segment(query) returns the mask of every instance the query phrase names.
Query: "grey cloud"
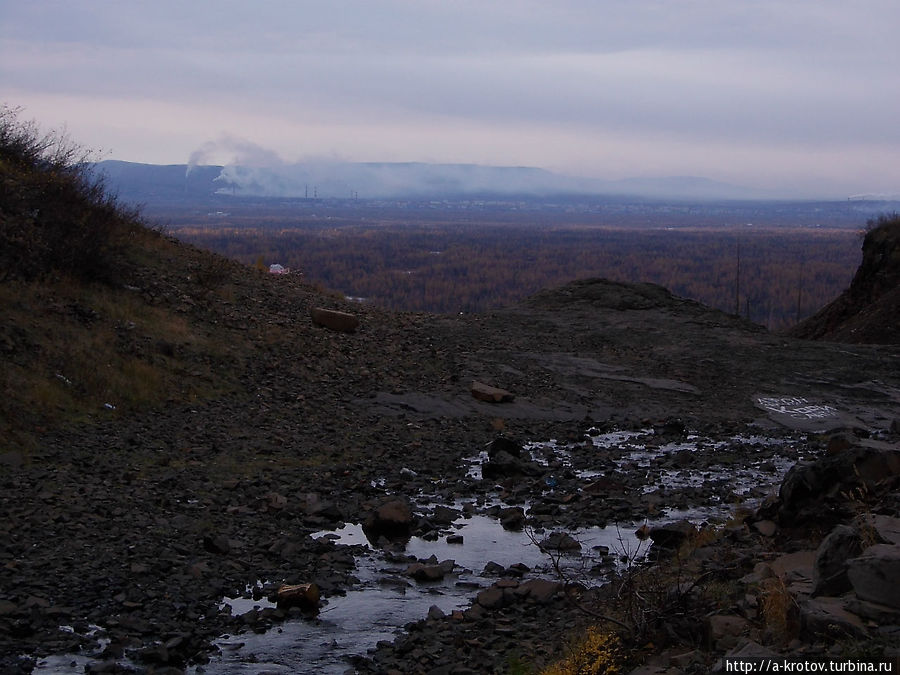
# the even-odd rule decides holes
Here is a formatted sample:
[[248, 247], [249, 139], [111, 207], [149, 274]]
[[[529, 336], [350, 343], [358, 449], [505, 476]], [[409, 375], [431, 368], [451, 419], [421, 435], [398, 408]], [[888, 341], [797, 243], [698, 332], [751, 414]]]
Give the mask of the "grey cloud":
[[[221, 128], [212, 109], [237, 110], [248, 120], [262, 115], [294, 125], [302, 135], [304, 121], [333, 123], [361, 142], [367, 142], [353, 128], [433, 126], [436, 138], [446, 123], [507, 130], [519, 123], [534, 132], [563, 128], [588, 135], [663, 138], [692, 144], [794, 145], [815, 153], [818, 148], [900, 144], [900, 92], [895, 75], [900, 65], [900, 48], [894, 34], [900, 22], [900, 4], [893, 0], [867, 0], [859, 5], [836, 0], [678, 0], [581, 0], [496, 2], [417, 0], [294, 2], [288, 0], [136, 3], [51, 1], [4, 3], [0, 7], [0, 85], [13, 91], [170, 102], [205, 114], [212, 133]], [[421, 133], [400, 150], [414, 158], [432, 157]], [[337, 135], [329, 142], [344, 154], [357, 149]], [[233, 135], [253, 136], [255, 129], [230, 129]], [[230, 140], [209, 152], [222, 152]]]

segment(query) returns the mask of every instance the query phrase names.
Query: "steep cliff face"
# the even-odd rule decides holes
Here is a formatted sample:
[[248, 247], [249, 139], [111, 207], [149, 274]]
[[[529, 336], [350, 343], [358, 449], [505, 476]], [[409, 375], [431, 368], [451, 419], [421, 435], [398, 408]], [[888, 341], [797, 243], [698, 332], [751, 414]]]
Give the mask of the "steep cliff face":
[[866, 235], [862, 247], [863, 259], [848, 289], [832, 302], [815, 315], [802, 322], [790, 332], [795, 337], [843, 342], [882, 344], [894, 344], [900, 342], [900, 214], [879, 217]]

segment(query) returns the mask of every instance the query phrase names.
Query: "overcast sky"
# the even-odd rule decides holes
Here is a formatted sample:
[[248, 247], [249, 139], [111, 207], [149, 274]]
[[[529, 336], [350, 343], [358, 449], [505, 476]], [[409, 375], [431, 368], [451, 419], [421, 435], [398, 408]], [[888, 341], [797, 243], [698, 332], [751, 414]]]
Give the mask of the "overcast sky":
[[568, 174], [614, 179], [636, 176], [692, 175], [805, 196], [900, 192], [900, 3], [895, 0], [522, 0], [461, 1], [445, 0], [202, 1], [0, 0], [0, 102], [25, 108], [24, 116], [49, 129], [65, 125], [73, 139], [114, 159], [158, 163], [187, 163], [191, 155], [210, 163], [296, 161], [313, 157], [360, 161], [429, 161], [541, 167]]

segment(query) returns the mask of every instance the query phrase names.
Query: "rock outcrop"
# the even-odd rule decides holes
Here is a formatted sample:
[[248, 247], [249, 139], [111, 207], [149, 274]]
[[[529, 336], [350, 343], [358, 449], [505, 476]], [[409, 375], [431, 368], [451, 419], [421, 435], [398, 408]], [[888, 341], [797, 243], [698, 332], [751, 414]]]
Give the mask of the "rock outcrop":
[[871, 228], [865, 236], [862, 247], [863, 258], [849, 288], [834, 301], [813, 316], [798, 324], [791, 332], [795, 337], [843, 342], [885, 344], [895, 344], [900, 342], [900, 216], [895, 214], [870, 221]]
[[815, 461], [797, 464], [789, 471], [781, 485], [777, 507], [777, 516], [781, 526], [796, 526], [813, 522], [820, 527], [824, 525], [830, 527], [852, 516], [852, 505], [845, 496], [860, 492], [871, 493], [889, 488], [900, 481], [900, 448], [884, 446], [870, 442], [861, 444], [834, 455], [823, 457]]

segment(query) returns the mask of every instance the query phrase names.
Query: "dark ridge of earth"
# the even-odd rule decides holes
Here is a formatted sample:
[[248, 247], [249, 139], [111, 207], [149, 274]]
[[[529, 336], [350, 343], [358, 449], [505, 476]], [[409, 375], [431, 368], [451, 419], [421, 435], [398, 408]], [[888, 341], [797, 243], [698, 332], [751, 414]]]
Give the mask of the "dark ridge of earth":
[[896, 214], [882, 216], [869, 224], [874, 226], [866, 233], [862, 248], [863, 258], [848, 289], [832, 302], [814, 315], [801, 322], [790, 331], [793, 336], [808, 339], [820, 339], [851, 343], [896, 344], [900, 341], [900, 217]]
[[[179, 665], [206, 652], [210, 641], [236, 624], [217, 609], [222, 596], [238, 594], [258, 579], [281, 579], [294, 584], [315, 579], [327, 597], [349, 585], [353, 557], [327, 542], [313, 543], [308, 534], [343, 521], [359, 523], [385, 493], [422, 490], [423, 481], [411, 481], [400, 469], [443, 479], [435, 497], [451, 500], [479, 490], [460, 462], [502, 433], [519, 441], [582, 437], [589, 425], [628, 428], [675, 419], [710, 436], [733, 434], [751, 425], [774, 434], [795, 424], [811, 431], [851, 427], [862, 433], [888, 433], [900, 416], [900, 352], [899, 348], [803, 341], [774, 335], [753, 324], [672, 296], [661, 287], [587, 280], [542, 293], [516, 307], [481, 315], [447, 316], [390, 313], [321, 296], [297, 280], [248, 276], [236, 281], [238, 300], [213, 308], [224, 330], [257, 331], [257, 351], [246, 362], [241, 393], [191, 406], [175, 406], [48, 434], [30, 457], [5, 456], [1, 467], [0, 664], [13, 664], [19, 656], [71, 652], [92, 644], [83, 637], [90, 623], [104, 626], [112, 640], [102, 657], [114, 658], [127, 650], [145, 662]], [[362, 324], [355, 334], [338, 333], [310, 325], [308, 308], [323, 304], [357, 314]], [[765, 411], [759, 400], [790, 398], [833, 409], [831, 417], [804, 420]], [[513, 392], [515, 401], [495, 404], [474, 400], [469, 389], [474, 380]], [[58, 630], [61, 623], [75, 627], [74, 634]]]

